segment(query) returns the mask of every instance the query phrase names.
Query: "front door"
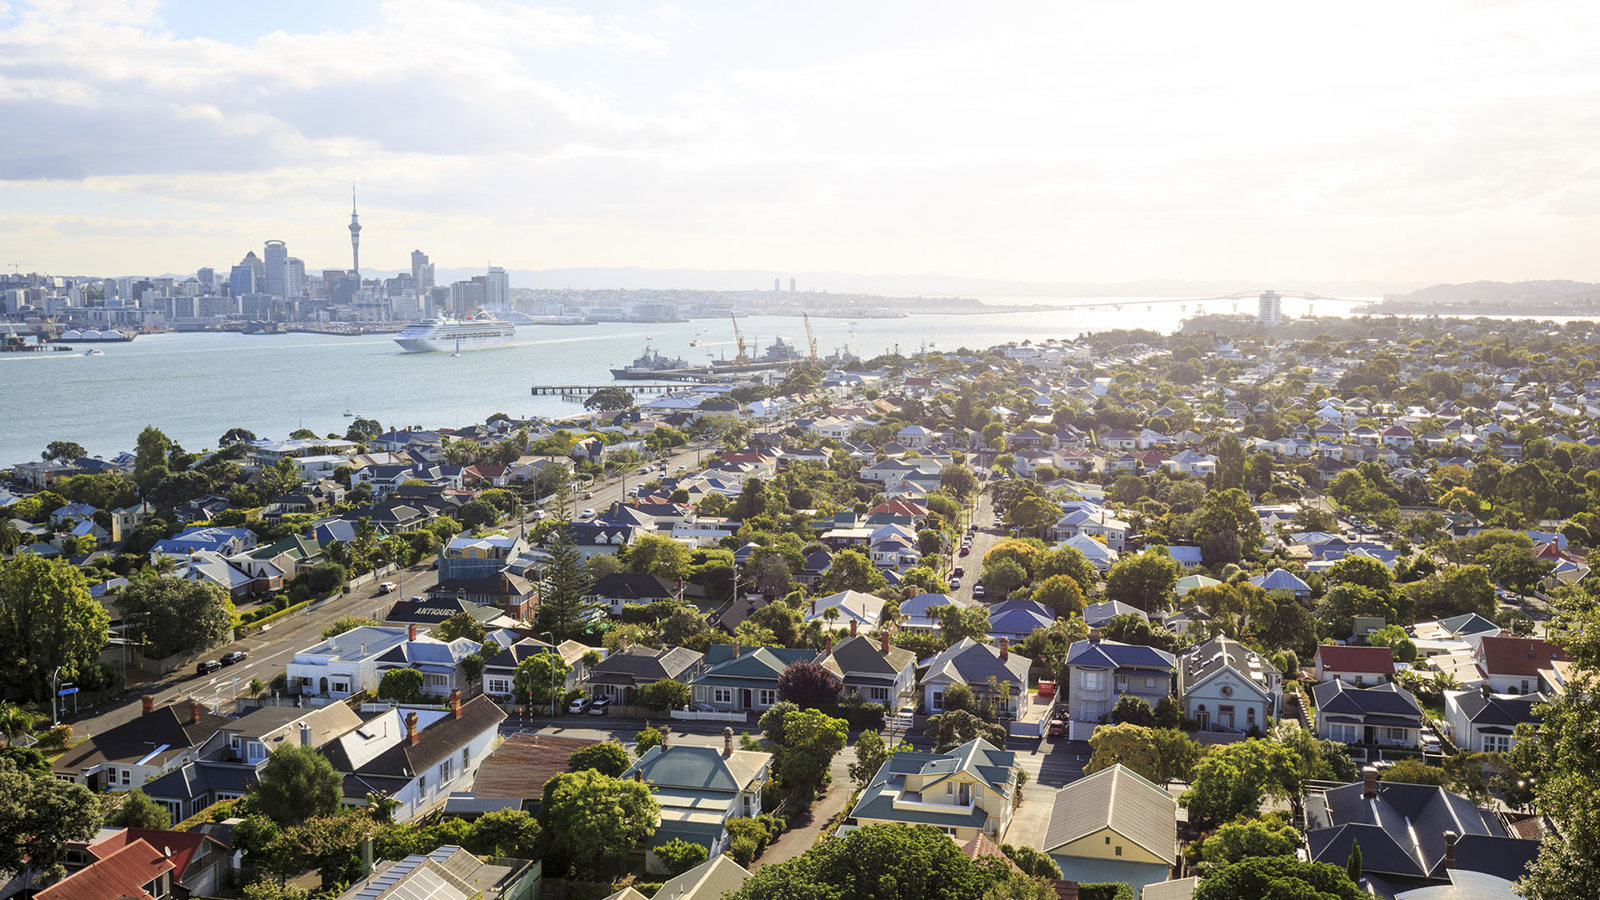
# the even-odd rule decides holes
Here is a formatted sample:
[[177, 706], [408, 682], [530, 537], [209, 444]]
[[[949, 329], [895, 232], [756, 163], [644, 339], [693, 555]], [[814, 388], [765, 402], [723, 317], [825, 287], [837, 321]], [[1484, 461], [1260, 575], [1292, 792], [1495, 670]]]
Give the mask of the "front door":
[[752, 693], [750, 689], [741, 689], [741, 708], [747, 710], [752, 708]]

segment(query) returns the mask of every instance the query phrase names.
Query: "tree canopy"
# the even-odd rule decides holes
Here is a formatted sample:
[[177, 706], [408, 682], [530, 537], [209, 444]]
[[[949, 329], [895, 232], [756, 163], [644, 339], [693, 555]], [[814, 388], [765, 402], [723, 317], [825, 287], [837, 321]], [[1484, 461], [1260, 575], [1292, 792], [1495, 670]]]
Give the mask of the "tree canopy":
[[126, 620], [138, 623], [138, 632], [145, 642], [147, 655], [155, 658], [192, 654], [226, 642], [232, 635], [234, 605], [227, 592], [214, 584], [177, 578], [146, 577], [133, 580], [121, 594], [120, 607]]
[[295, 743], [284, 745], [272, 751], [248, 800], [250, 807], [283, 827], [336, 811], [340, 807], [343, 780], [326, 757], [314, 750]]

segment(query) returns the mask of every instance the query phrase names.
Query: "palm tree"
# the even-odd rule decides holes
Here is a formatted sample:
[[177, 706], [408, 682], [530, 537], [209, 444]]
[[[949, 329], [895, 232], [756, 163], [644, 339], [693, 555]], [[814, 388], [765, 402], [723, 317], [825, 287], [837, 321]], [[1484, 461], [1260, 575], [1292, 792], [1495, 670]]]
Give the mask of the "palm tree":
[[23, 544], [24, 536], [20, 529], [9, 519], [0, 520], [0, 554], [8, 554]]
[[0, 705], [0, 733], [5, 736], [8, 747], [13, 745], [16, 738], [31, 733], [34, 724], [35, 716], [15, 704], [5, 703]]

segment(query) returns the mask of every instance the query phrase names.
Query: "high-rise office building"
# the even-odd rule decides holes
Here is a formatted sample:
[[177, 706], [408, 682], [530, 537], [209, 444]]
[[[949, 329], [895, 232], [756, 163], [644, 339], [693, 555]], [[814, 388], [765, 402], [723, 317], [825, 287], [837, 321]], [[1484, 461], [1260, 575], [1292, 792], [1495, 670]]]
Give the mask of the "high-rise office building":
[[289, 257], [286, 264], [285, 296], [295, 298], [305, 296], [306, 273], [304, 261], [295, 257]]
[[500, 267], [490, 266], [486, 276], [484, 305], [489, 308], [498, 310], [507, 308], [510, 304], [509, 293], [509, 276], [505, 269]]
[[427, 254], [420, 250], [414, 250], [411, 254], [411, 273], [415, 289], [419, 296], [427, 296], [429, 291], [435, 286], [434, 271], [434, 265], [430, 263]]
[[286, 296], [287, 267], [288, 254], [285, 242], [278, 240], [267, 240], [264, 249], [264, 258], [265, 278], [262, 286], [263, 292], [280, 297]]
[[359, 237], [361, 229], [358, 219], [356, 208], [356, 198], [354, 185], [352, 185], [352, 210], [351, 221], [348, 227], [351, 236], [352, 256], [353, 263], [351, 273], [357, 279], [358, 285], [360, 276], [359, 261]]
[[229, 279], [229, 294], [234, 297], [241, 297], [246, 294], [255, 293], [257, 285], [254, 268], [247, 263], [242, 263], [232, 267]]
[[210, 267], [201, 267], [196, 274], [196, 279], [202, 287], [208, 292], [215, 287], [215, 270]]
[[486, 277], [477, 275], [472, 280], [455, 282], [450, 285], [450, 310], [453, 315], [461, 317], [483, 306], [486, 292]]
[[1283, 324], [1283, 319], [1280, 295], [1276, 291], [1269, 290], [1261, 293], [1258, 299], [1258, 309], [1257, 324], [1266, 327], [1275, 327]]

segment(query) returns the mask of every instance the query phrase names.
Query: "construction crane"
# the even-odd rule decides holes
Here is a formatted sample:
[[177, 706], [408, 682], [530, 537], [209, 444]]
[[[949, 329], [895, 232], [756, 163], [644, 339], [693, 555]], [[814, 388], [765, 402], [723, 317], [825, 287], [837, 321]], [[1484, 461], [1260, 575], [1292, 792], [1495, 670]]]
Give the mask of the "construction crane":
[[732, 322], [738, 350], [737, 354], [734, 360], [734, 364], [741, 365], [748, 364], [750, 360], [747, 354], [746, 344], [737, 322], [737, 317], [735, 313], [730, 312], [730, 318]]
[[815, 362], [818, 358], [817, 342], [810, 324], [808, 314], [802, 313], [806, 331], [809, 350], [809, 359]]

